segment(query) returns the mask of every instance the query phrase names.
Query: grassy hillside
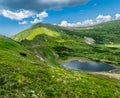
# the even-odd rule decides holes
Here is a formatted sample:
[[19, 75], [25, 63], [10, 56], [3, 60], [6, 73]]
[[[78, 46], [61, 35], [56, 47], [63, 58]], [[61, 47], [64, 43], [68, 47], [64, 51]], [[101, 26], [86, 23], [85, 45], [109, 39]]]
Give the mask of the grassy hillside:
[[115, 98], [119, 98], [120, 94], [120, 82], [117, 80], [110, 79], [106, 77], [99, 75], [92, 75], [85, 72], [81, 72], [66, 70], [61, 68], [55, 67], [51, 67], [51, 65], [43, 65], [41, 61], [33, 55], [21, 45], [18, 43], [10, 39], [0, 35], [0, 98], [70, 98], [68, 97], [76, 98], [80, 97], [85, 98], [90, 98], [88, 97], [94, 98], [98, 97], [103, 98], [111, 98], [109, 97]]
[[113, 21], [107, 22], [99, 24], [94, 26], [81, 28], [67, 28], [56, 26], [51, 25], [49, 24], [45, 24], [39, 23], [35, 25], [34, 25], [30, 28], [24, 31], [25, 32], [20, 32], [20, 33], [14, 36], [13, 35], [13, 39], [17, 40], [18, 41], [22, 41], [20, 40], [26, 39], [26, 37], [30, 34], [32, 33], [30, 32], [36, 28], [44, 27], [49, 29], [53, 31], [55, 31], [61, 33], [65, 33], [71, 36], [79, 36], [83, 38], [85, 37], [83, 36], [91, 37], [95, 39], [96, 41], [96, 43], [101, 44], [105, 43], [104, 44], [108, 43], [109, 44], [114, 43], [118, 43], [119, 45], [120, 41], [119, 39], [118, 39], [120, 35], [120, 20], [115, 20]]
[[75, 28], [74, 31], [78, 32], [75, 34], [82, 36], [82, 37], [86, 36], [94, 38], [96, 41], [96, 43], [101, 44], [120, 44], [120, 38], [119, 40], [120, 34], [120, 20], [116, 20], [114, 21], [106, 22], [104, 23], [89, 27], [81, 29], [82, 28]]
[[[58, 61], [54, 59], [59, 57], [63, 59], [67, 58], [68, 56], [72, 56], [73, 54], [74, 49], [71, 48], [77, 47], [76, 48], [82, 44], [82, 46], [86, 46], [87, 48], [87, 46], [84, 41], [80, 38], [79, 37], [79, 42], [78, 42], [68, 35], [64, 33], [62, 33], [49, 29], [48, 30], [49, 26], [50, 25], [43, 26], [45, 25], [40, 25], [40, 27], [34, 26], [12, 37], [15, 41], [17, 38], [17, 41], [21, 41], [22, 44], [28, 49], [32, 51], [34, 55], [37, 55], [44, 60], [47, 60], [47, 62], [50, 62], [55, 64], [55, 65], [59, 65], [54, 63], [56, 63]], [[47, 29], [47, 26], [48, 26], [48, 27]], [[54, 27], [53, 25], [52, 27]], [[25, 37], [24, 35], [25, 33]], [[64, 52], [63, 50], [64, 48]], [[25, 40], [22, 40], [23, 39]]]
[[[120, 21], [113, 21], [105, 23], [90, 27], [82, 28], [66, 28], [52, 25], [48, 24], [41, 24], [41, 23], [34, 25], [28, 29], [19, 33], [11, 38], [17, 41], [21, 41], [21, 43], [35, 55], [36, 55], [43, 59], [48, 60], [46, 61], [54, 64], [52, 65], [60, 65], [57, 63], [58, 59], [66, 59], [69, 57], [83, 57], [88, 58], [92, 60], [116, 65], [120, 65], [120, 52], [119, 48], [120, 40], [119, 42], [120, 30]], [[86, 38], [94, 40], [96, 42], [93, 44], [89, 44], [86, 42]], [[113, 46], [114, 44], [114, 47], [110, 47], [108, 46]]]

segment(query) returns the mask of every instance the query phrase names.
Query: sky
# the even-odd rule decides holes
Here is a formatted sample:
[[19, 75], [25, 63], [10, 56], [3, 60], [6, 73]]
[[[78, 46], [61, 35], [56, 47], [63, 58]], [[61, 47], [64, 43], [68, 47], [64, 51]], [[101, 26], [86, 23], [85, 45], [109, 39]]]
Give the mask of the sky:
[[120, 0], [0, 0], [0, 34], [8, 36], [11, 36], [29, 27], [34, 24], [41, 22], [44, 23], [48, 23], [61, 26], [68, 27], [80, 27], [93, 25], [113, 20], [120, 20]]

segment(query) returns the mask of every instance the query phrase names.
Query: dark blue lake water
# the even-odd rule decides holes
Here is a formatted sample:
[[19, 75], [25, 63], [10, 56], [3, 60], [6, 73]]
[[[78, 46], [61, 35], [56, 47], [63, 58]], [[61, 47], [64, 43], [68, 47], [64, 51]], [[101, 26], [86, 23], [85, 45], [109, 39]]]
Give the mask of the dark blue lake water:
[[67, 62], [63, 63], [63, 66], [68, 69], [77, 70], [89, 71], [93, 72], [97, 72], [108, 71], [116, 69], [115, 67], [108, 64], [106, 64], [95, 62], [81, 62], [77, 60], [73, 60], [75, 61]]

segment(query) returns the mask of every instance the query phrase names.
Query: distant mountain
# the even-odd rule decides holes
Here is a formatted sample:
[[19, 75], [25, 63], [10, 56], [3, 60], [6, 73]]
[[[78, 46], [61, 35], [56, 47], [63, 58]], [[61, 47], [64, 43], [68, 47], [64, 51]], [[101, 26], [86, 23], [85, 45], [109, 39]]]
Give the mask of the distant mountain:
[[76, 35], [84, 37], [85, 36], [91, 37], [95, 39], [97, 43], [102, 44], [112, 44], [110, 43], [116, 44], [120, 44], [120, 38], [119, 40], [120, 34], [120, 20], [116, 20], [112, 21], [103, 23], [93, 26], [85, 28], [79, 28], [73, 29], [77, 31], [77, 34]]
[[59, 59], [66, 59], [69, 57], [83, 57], [88, 58], [92, 60], [108, 63], [118, 65], [120, 64], [120, 56], [119, 58], [120, 52], [119, 48], [120, 41], [119, 36], [120, 38], [120, 21], [116, 20], [117, 21], [113, 21], [104, 23], [89, 27], [79, 28], [68, 28], [52, 25], [48, 24], [44, 24], [40, 23], [36, 24], [29, 28], [19, 33], [12, 37], [12, 39], [13, 39], [20, 42], [35, 55], [45, 62], [47, 60], [54, 65], [58, 65], [56, 66], [60, 65], [57, 63]]
[[[73, 37], [74, 36], [72, 35], [77, 36], [84, 38], [85, 36], [94, 38], [97, 41], [95, 42], [99, 44], [103, 44], [108, 43], [106, 44], [115, 43], [120, 43], [119, 36], [120, 38], [120, 20], [116, 20], [112, 21], [99, 24], [94, 26], [87, 27], [81, 28], [83, 27], [77, 28], [79, 27], [75, 28], [68, 28], [52, 25], [48, 24], [44, 24], [40, 23], [34, 25], [28, 29], [24, 31], [23, 31], [18, 34], [14, 36], [13, 37], [14, 40], [19, 41], [26, 39], [31, 33], [35, 33], [34, 32], [33, 30], [37, 28], [43, 27], [48, 29], [59, 33], [63, 33]], [[49, 34], [48, 31], [47, 33]]]

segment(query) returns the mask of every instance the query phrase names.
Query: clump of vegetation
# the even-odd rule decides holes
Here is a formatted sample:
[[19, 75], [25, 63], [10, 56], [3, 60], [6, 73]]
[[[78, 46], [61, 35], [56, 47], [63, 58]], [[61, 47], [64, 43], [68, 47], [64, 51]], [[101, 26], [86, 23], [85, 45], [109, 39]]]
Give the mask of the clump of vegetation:
[[27, 54], [22, 52], [19, 53], [19, 54], [24, 57], [27, 57]]
[[57, 47], [53, 47], [53, 48], [60, 57], [60, 58], [65, 59], [67, 59], [67, 57], [72, 55], [74, 52], [74, 50], [63, 46], [55, 46]]

